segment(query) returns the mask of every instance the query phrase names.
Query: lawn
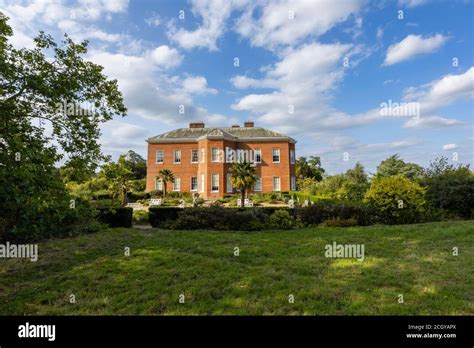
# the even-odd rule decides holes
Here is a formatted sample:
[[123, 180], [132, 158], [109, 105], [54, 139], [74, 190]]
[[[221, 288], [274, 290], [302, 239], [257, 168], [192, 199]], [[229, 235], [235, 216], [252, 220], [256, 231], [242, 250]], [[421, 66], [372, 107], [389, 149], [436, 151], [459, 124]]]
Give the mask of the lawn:
[[[23, 259], [0, 259], [0, 314], [9, 315], [35, 314], [78, 315], [346, 315], [474, 315], [474, 221], [433, 223], [401, 226], [382, 226], [339, 228], [308, 228], [290, 231], [240, 232], [196, 231], [167, 231], [156, 229], [135, 229], [117, 228], [94, 234], [42, 242], [39, 246], [39, 258], [37, 262]], [[325, 258], [324, 247], [334, 241], [340, 244], [365, 244], [365, 260]], [[124, 256], [124, 247], [130, 247], [131, 256]], [[459, 256], [453, 256], [452, 247], [459, 247]], [[76, 303], [69, 303], [71, 293], [75, 295]], [[294, 295], [294, 303], [289, 303], [289, 294]], [[184, 294], [184, 303], [179, 302], [180, 294]], [[239, 256], [234, 255], [235, 247], [239, 248]], [[399, 295], [403, 295], [403, 303], [399, 303]]]

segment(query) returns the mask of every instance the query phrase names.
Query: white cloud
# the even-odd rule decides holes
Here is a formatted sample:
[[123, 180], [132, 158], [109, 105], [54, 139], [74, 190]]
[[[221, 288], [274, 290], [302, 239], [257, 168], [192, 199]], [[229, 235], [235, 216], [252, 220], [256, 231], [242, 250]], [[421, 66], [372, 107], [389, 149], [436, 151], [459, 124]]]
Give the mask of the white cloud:
[[162, 67], [167, 68], [175, 67], [181, 64], [182, 58], [183, 58], [176, 49], [170, 47], [165, 45], [162, 45], [153, 50], [151, 54], [152, 59], [155, 64]]
[[[192, 13], [197, 17], [201, 17], [202, 23], [196, 30], [188, 30], [176, 27], [181, 24], [182, 20], [175, 20], [170, 23], [170, 28], [168, 34], [170, 39], [186, 49], [191, 49], [197, 47], [207, 48], [210, 50], [217, 50], [217, 40], [224, 34], [226, 27], [226, 22], [235, 8], [242, 6], [246, 2], [237, 0], [193, 0], [191, 3]], [[187, 21], [191, 20], [189, 12], [185, 12], [185, 17]]]
[[438, 116], [429, 116], [427, 117], [422, 117], [415, 119], [411, 119], [405, 122], [403, 128], [440, 128], [456, 126], [464, 124], [461, 121]]
[[183, 85], [184, 92], [185, 91], [190, 94], [216, 94], [219, 92], [215, 89], [209, 88], [207, 85], [207, 81], [205, 77], [199, 76], [193, 76], [185, 79], [184, 80], [182, 85]]
[[474, 99], [474, 67], [472, 67], [464, 73], [458, 75], [448, 74], [439, 79], [418, 87], [413, 87], [407, 88], [404, 92], [403, 100], [411, 102], [419, 102], [422, 114], [428, 114], [437, 108], [451, 104], [459, 100]]
[[453, 150], [458, 148], [458, 145], [454, 144], [447, 144], [443, 145], [442, 149], [445, 150]]
[[439, 48], [446, 42], [447, 38], [439, 33], [433, 36], [424, 38], [420, 35], [409, 35], [400, 42], [392, 45], [388, 49], [384, 64], [385, 65], [392, 65], [409, 59], [417, 55], [431, 53], [435, 51]]
[[80, 0], [76, 2], [69, 2], [57, 0], [27, 0], [22, 2], [14, 1], [6, 1], [2, 6], [2, 11], [10, 18], [9, 22], [14, 32], [11, 42], [16, 48], [32, 48], [34, 45], [32, 38], [38, 35], [39, 30], [43, 30], [47, 33], [61, 35], [66, 31], [74, 40], [78, 41], [86, 39], [93, 39], [111, 43], [115, 43], [123, 39], [125, 35], [108, 33], [90, 24], [92, 23], [111, 16], [113, 14], [117, 14], [126, 12], [128, 5], [128, 0], [119, 0], [115, 1], [101, 0]]
[[238, 88], [272, 88], [272, 92], [261, 94], [248, 94], [232, 105], [232, 109], [248, 111], [259, 116], [258, 121], [263, 123], [270, 127], [279, 129], [289, 133], [294, 133], [302, 131], [311, 131], [312, 127], [319, 129], [340, 129], [365, 124], [381, 118], [379, 110], [373, 110], [353, 117], [337, 110], [329, 105], [333, 93], [344, 76], [342, 58], [352, 56], [355, 49], [352, 45], [342, 44], [325, 45], [317, 43], [303, 45], [296, 49], [287, 49], [281, 55], [281, 59], [278, 63], [265, 68], [265, 76], [261, 79], [256, 79], [240, 75], [232, 78], [231, 83]]
[[[244, 37], [248, 38], [253, 46], [258, 46], [272, 48], [282, 45], [297, 45], [301, 40], [310, 35], [319, 36], [325, 33], [337, 24], [345, 21], [352, 15], [357, 13], [361, 8], [364, 2], [359, 0], [351, 1], [339, 1], [336, 6], [332, 0], [308, 1], [298, 1], [285, 0], [281, 1], [258, 2], [253, 6], [248, 6], [236, 23], [236, 31]], [[356, 25], [362, 25], [362, 19], [356, 20]]]
[[400, 6], [405, 6], [409, 8], [413, 8], [424, 4], [428, 1], [426, 0], [399, 0], [398, 2]]
[[[116, 78], [124, 96], [124, 100], [130, 114], [135, 115], [147, 120], [160, 121], [160, 127], [183, 124], [196, 119], [202, 120], [209, 124], [224, 122], [226, 118], [222, 115], [210, 113], [204, 108], [195, 105], [192, 95], [202, 93], [214, 93], [214, 89], [208, 87], [206, 79], [196, 76], [184, 78], [170, 75], [163, 70], [162, 61], [152, 59], [154, 51], [138, 55], [113, 54], [106, 52], [91, 52], [90, 60], [103, 66], [105, 74], [111, 78]], [[182, 104], [186, 113], [180, 114], [179, 109]]]

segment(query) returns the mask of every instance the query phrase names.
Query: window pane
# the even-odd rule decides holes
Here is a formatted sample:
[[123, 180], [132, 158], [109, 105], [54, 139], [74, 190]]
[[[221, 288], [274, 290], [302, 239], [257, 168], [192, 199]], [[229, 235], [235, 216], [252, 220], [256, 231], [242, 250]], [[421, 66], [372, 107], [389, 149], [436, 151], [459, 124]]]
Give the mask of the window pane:
[[173, 184], [173, 190], [176, 191], [180, 191], [180, 177], [176, 177]]
[[211, 151], [211, 161], [213, 162], [217, 162], [218, 160], [218, 155], [219, 149], [217, 148], [212, 148]]
[[233, 189], [231, 179], [231, 174], [229, 173], [227, 174], [226, 187], [226, 191], [230, 193], [231, 191], [232, 193]]
[[280, 177], [274, 177], [273, 180], [273, 190], [276, 191], [280, 191], [281, 189], [280, 181]]
[[213, 174], [212, 177], [212, 185], [211, 190], [216, 192], [219, 191], [219, 175], [217, 174]]
[[157, 150], [156, 153], [156, 163], [163, 163], [163, 150]]
[[201, 162], [204, 163], [205, 161], [205, 149], [201, 149]]
[[181, 161], [181, 150], [175, 150], [174, 153], [174, 162], [176, 163], [180, 163]]
[[197, 177], [191, 177], [191, 191], [197, 191], [198, 187], [198, 182]]
[[261, 177], [257, 177], [257, 180], [255, 184], [254, 191], [262, 191], [262, 182]]
[[261, 150], [259, 149], [257, 150], [255, 150], [255, 162], [257, 163], [261, 163]]
[[272, 161], [275, 162], [279, 162], [280, 160], [280, 150], [278, 149], [273, 149], [273, 153], [272, 151], [273, 156]]
[[205, 178], [204, 174], [201, 174], [201, 192], [204, 192], [205, 190]]
[[198, 162], [198, 150], [192, 150], [192, 156], [191, 161], [195, 163]]
[[158, 190], [160, 190], [161, 191], [163, 187], [163, 185], [162, 178], [157, 178], [156, 181], [155, 189]]

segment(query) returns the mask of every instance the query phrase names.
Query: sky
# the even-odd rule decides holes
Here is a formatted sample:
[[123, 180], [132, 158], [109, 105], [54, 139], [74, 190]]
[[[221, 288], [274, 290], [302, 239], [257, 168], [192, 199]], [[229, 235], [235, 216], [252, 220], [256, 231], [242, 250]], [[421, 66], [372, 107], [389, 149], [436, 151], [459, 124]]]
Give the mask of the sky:
[[75, 40], [89, 40], [89, 51], [85, 58], [103, 66], [105, 75], [118, 81], [129, 114], [102, 125], [101, 145], [104, 153], [117, 157], [131, 149], [146, 157], [147, 138], [181, 127], [188, 127], [189, 122], [202, 121], [208, 126], [228, 126], [254, 120], [255, 125], [278, 131], [297, 139], [296, 156], [320, 156], [324, 168], [331, 174], [344, 172], [360, 161], [371, 174], [383, 159], [396, 153], [406, 161], [426, 166], [437, 156], [447, 156], [452, 163], [474, 164], [474, 2], [464, 0], [404, 0], [382, 1], [352, 0], [275, 0], [271, 1], [217, 0], [178, 1], [174, 0], [88, 0], [70, 1], [48, 0], [0, 0], [0, 10], [6, 14], [15, 33], [10, 42], [17, 48], [33, 47], [33, 39], [41, 29], [59, 40], [65, 32]]

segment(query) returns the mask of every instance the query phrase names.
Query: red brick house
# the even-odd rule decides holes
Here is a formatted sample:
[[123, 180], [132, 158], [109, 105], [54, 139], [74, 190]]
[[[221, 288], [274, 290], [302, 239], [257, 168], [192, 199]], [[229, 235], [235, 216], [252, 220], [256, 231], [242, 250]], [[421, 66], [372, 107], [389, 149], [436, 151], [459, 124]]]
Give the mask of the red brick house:
[[205, 127], [204, 123], [190, 123], [189, 128], [180, 128], [148, 139], [147, 176], [146, 191], [163, 190], [163, 184], [159, 176], [159, 171], [166, 168], [171, 170], [175, 177], [175, 183], [168, 183], [168, 191], [197, 192], [205, 199], [212, 199], [221, 198], [226, 193], [235, 193], [232, 187], [229, 170], [233, 161], [238, 158], [245, 158], [255, 164], [259, 180], [253, 189], [254, 192], [290, 191], [296, 189], [295, 166], [295, 140], [289, 137], [271, 130], [254, 126], [254, 122], [245, 122], [244, 127], [235, 126], [229, 127]]

